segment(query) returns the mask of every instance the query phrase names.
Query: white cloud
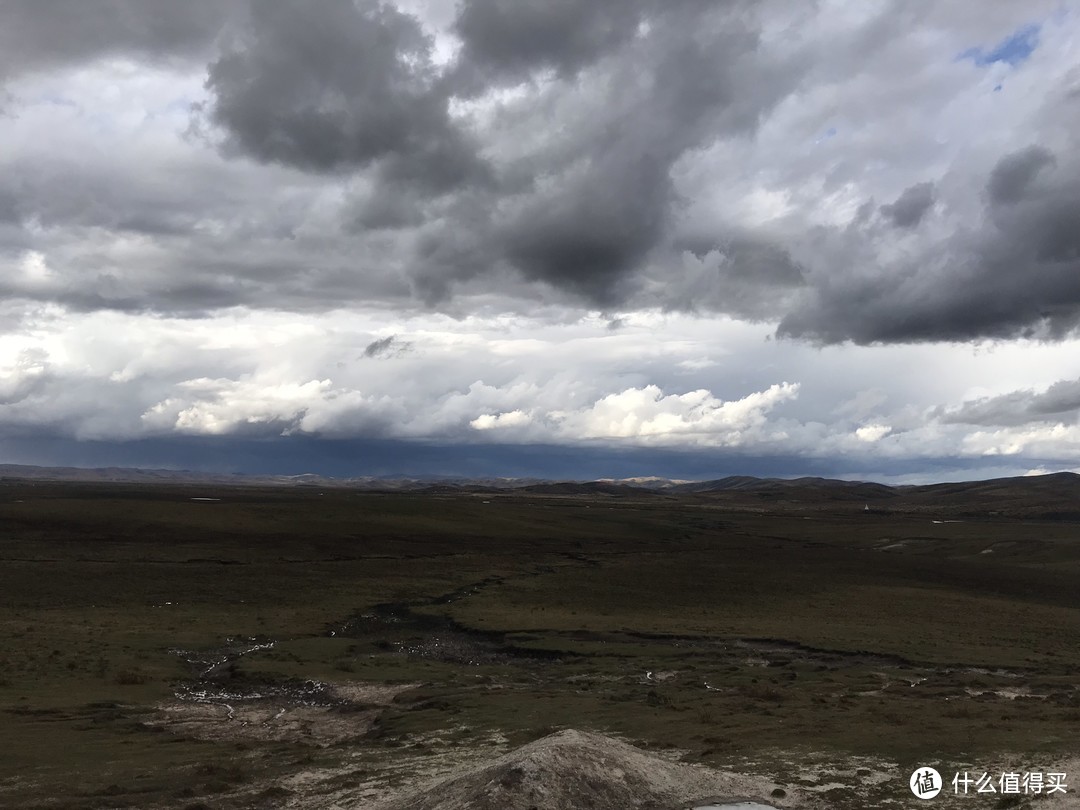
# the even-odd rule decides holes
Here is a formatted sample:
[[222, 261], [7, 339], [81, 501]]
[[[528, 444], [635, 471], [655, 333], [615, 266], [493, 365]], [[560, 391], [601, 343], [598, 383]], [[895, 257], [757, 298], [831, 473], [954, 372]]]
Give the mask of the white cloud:
[[[39, 431], [82, 439], [121, 440], [174, 435], [296, 435], [430, 439], [453, 442], [545, 443], [584, 448], [598, 445], [693, 449], [728, 448], [751, 454], [877, 459], [882, 466], [907, 459], [999, 457], [1080, 460], [1080, 426], [1025, 425], [993, 431], [939, 421], [983, 381], [994, 379], [994, 390], [1044, 390], [1062, 375], [1079, 376], [1080, 343], [987, 346], [977, 350], [956, 346], [810, 348], [794, 342], [765, 340], [770, 326], [650, 311], [622, 313], [631, 325], [613, 332], [601, 316], [560, 320], [473, 316], [462, 321], [435, 314], [348, 309], [313, 318], [282, 312], [229, 311], [191, 320], [106, 312], [80, 313], [41, 307], [25, 310], [0, 337], [0, 424], [5, 432]], [[364, 356], [367, 345], [390, 334], [411, 348], [376, 362]]]
[[270, 383], [256, 379], [227, 380], [202, 378], [183, 381], [174, 386], [178, 395], [155, 404], [142, 415], [143, 422], [151, 429], [210, 435], [218, 435], [242, 432], [246, 428], [283, 423], [285, 427], [278, 432], [286, 432], [312, 406], [325, 400], [331, 385], [330, 380], [311, 380], [304, 383]]
[[562, 418], [562, 432], [590, 439], [633, 439], [660, 444], [681, 442], [706, 446], [743, 446], [756, 441], [764, 443], [770, 438], [764, 430], [769, 411], [779, 403], [797, 396], [799, 385], [784, 382], [734, 401], [724, 401], [715, 397], [709, 390], [701, 389], [682, 394], [666, 394], [655, 385], [630, 389], [604, 397], [585, 410], [564, 414]]
[[891, 432], [892, 428], [888, 425], [876, 424], [872, 424], [858, 428], [855, 432], [856, 437], [861, 441], [868, 443], [874, 443], [885, 437]]
[[962, 444], [964, 452], [971, 455], [988, 456], [1016, 456], [1024, 454], [1036, 457], [1080, 458], [1080, 426], [1058, 424], [1049, 426], [1035, 426], [1023, 428], [1009, 428], [993, 431], [977, 430], [966, 435]]
[[497, 414], [482, 414], [468, 424], [476, 430], [491, 430], [495, 429], [520, 427], [532, 423], [532, 417], [521, 410], [516, 410], [505, 413]]
[[18, 401], [25, 398], [38, 386], [46, 380], [49, 372], [48, 354], [39, 348], [28, 348], [20, 351], [7, 362], [0, 366], [0, 403]]

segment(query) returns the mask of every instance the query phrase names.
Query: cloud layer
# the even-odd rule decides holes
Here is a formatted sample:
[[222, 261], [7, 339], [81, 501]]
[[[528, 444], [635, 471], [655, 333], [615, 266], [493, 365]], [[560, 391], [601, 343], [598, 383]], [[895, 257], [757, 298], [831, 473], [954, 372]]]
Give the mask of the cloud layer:
[[[927, 0], [714, 3], [703, 0], [476, 0], [147, 2], [92, 0], [46, 4], [19, 0], [6, 4], [0, 34], [0, 321], [0, 434], [45, 430], [83, 439], [279, 435], [718, 448], [751, 452], [896, 457], [1033, 453], [1075, 446], [1075, 367], [1035, 365], [992, 384], [964, 373], [972, 347], [995, 341], [1044, 357], [1074, 341], [1080, 320], [1080, 77], [1074, 56], [1080, 11], [1070, 2], [984, 3], [978, 15]], [[967, 383], [929, 386], [913, 376], [902, 393], [870, 366], [844, 366], [862, 345], [897, 358], [924, 357], [923, 347], [952, 359], [944, 372]], [[737, 381], [725, 377], [733, 328], [755, 336]], [[145, 336], [132, 353], [97, 328]], [[697, 322], [693, 348], [664, 330]], [[526, 350], [532, 342], [564, 357], [561, 367]], [[654, 352], [641, 337], [642, 323], [657, 323]], [[822, 373], [863, 380], [825, 385]], [[75, 333], [102, 356], [71, 343]]]
[[1077, 17], [1068, 7], [995, 3], [975, 20], [928, 3], [820, 4], [665, 2], [462, 2], [452, 18], [425, 5], [335, 0], [315, 4], [283, 3], [78, 3], [61, 15], [28, 1], [10, 4], [2, 70], [9, 100], [2, 135], [8, 186], [0, 197], [0, 248], [10, 266], [36, 264], [48, 272], [8, 274], [4, 293], [78, 307], [187, 312], [239, 305], [318, 310], [353, 302], [471, 311], [478, 300], [520, 312], [537, 305], [676, 308], [777, 322], [779, 335], [819, 342], [896, 342], [1032, 335], [1059, 338], [1075, 329], [1080, 303], [1076, 221], [1080, 203], [1074, 132], [1080, 131], [1080, 80], [1069, 54]]
[[[324, 441], [436, 442], [471, 457], [469, 448], [573, 446], [584, 457], [621, 448], [701, 454], [703, 458], [804, 459], [798, 469], [873, 470], [879, 475], [918, 459], [934, 467], [942, 458], [970, 468], [989, 459], [1008, 459], [1018, 473], [1055, 459], [1075, 465], [1080, 458], [1080, 383], [1052, 379], [1055, 368], [1080, 374], [1078, 342], [1003, 346], [974, 353], [964, 347], [803, 349], [777, 354], [766, 327], [661, 313], [623, 313], [614, 332], [599, 312], [563, 324], [501, 316], [460, 320], [421, 313], [405, 319], [388, 312], [343, 310], [326, 313], [318, 322], [290, 314], [234, 310], [196, 321], [104, 312], [73, 315], [48, 306], [23, 316], [22, 328], [0, 340], [0, 442], [51, 436], [101, 444], [181, 438], [230, 442], [312, 438]], [[1018, 388], [1038, 368], [1045, 369], [1036, 388]]]

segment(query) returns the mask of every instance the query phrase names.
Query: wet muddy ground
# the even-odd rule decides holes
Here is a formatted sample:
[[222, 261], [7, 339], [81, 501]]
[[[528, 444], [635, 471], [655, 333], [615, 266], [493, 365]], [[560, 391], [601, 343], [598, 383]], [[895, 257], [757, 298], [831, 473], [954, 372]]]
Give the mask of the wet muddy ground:
[[[391, 673], [424, 664], [464, 675], [449, 687], [422, 681], [319, 680], [278, 678], [259, 673], [260, 661], [283, 645], [269, 636], [229, 638], [210, 650], [172, 649], [185, 662], [191, 675], [175, 684], [175, 699], [158, 705], [144, 725], [186, 738], [254, 744], [291, 743], [348, 752], [338, 764], [299, 771], [282, 782], [332, 804], [321, 805], [292, 797], [283, 807], [365, 807], [390, 799], [421, 778], [435, 780], [510, 748], [511, 738], [467, 724], [468, 709], [496, 695], [573, 693], [607, 701], [639, 700], [651, 711], [694, 706], [696, 695], [729, 701], [713, 710], [722, 722], [722, 706], [738, 705], [774, 717], [792, 689], [808, 700], [842, 706], [875, 700], [922, 710], [927, 705], [949, 708], [960, 717], [989, 707], [1037, 704], [1076, 711], [1080, 687], [1073, 672], [928, 664], [886, 654], [821, 649], [781, 639], [718, 637], [626, 631], [499, 632], [470, 629], [438, 610], [499, 583], [492, 578], [445, 595], [405, 602], [376, 604], [324, 629], [325, 638], [347, 643], [364, 666], [389, 666]], [[808, 767], [778, 753], [761, 759], [741, 759], [743, 770], [780, 780], [806, 797], [805, 806], [859, 806], [859, 802], [888, 799], [903, 773], [902, 763], [863, 757], [833, 758]], [[730, 749], [715, 746], [719, 739], [704, 735], [670, 747], [669, 755], [693, 761], [732, 760]]]
[[284, 679], [246, 673], [238, 665], [245, 656], [275, 648], [276, 641], [267, 637], [227, 638], [219, 647], [200, 650], [173, 648], [171, 652], [184, 660], [190, 669], [191, 677], [174, 684], [175, 700], [159, 704], [156, 716], [144, 722], [149, 727], [202, 740], [225, 740], [299, 743], [324, 746], [361, 738], [370, 731], [381, 710], [401, 694], [418, 684], [332, 683], [308, 679]]

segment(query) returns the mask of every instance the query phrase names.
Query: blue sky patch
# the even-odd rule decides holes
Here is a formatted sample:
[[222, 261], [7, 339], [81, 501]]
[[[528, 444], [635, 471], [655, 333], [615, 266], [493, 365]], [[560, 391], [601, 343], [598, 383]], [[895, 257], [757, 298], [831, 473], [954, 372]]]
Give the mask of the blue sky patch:
[[837, 135], [837, 131], [836, 127], [831, 127], [814, 140], [814, 144], [820, 144], [835, 137]]
[[1038, 45], [1041, 25], [1031, 24], [1019, 29], [1015, 32], [1001, 41], [990, 50], [986, 50], [981, 46], [970, 48], [959, 55], [958, 60], [971, 59], [977, 66], [985, 66], [998, 62], [1003, 62], [1012, 66], [1016, 66], [1027, 60]]

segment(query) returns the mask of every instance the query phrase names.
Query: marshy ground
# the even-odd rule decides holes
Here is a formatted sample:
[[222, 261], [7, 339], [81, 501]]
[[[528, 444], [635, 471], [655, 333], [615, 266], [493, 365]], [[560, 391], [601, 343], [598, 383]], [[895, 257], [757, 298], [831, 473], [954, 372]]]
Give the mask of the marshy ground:
[[[7, 807], [373, 808], [558, 730], [572, 728], [612, 735], [668, 759], [742, 774], [809, 807], [912, 806], [907, 777], [920, 764], [946, 772], [1075, 770], [1067, 801], [1080, 793], [1080, 525], [1033, 507], [1013, 516], [974, 502], [964, 509], [896, 501], [867, 513], [862, 502], [695, 495], [478, 492], [405, 493], [6, 482], [0, 490], [0, 805]], [[1007, 796], [952, 798], [942, 793], [938, 806], [1069, 806]]]

